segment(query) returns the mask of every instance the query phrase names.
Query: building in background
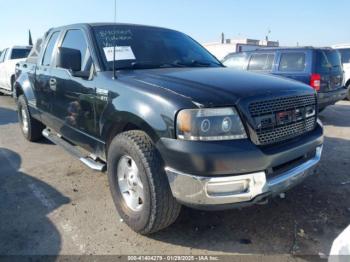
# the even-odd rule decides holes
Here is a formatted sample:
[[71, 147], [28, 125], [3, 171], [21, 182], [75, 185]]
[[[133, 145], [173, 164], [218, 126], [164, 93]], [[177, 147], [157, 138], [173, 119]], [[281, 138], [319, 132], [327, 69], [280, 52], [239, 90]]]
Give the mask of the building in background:
[[223, 33], [222, 36], [221, 42], [204, 43], [203, 46], [208, 50], [221, 61], [224, 57], [230, 53], [237, 52], [250, 51], [255, 50], [259, 48], [266, 47], [279, 47], [279, 42], [277, 41], [269, 41], [268, 38], [265, 40], [260, 40], [244, 38], [238, 39], [225, 39], [225, 37]]

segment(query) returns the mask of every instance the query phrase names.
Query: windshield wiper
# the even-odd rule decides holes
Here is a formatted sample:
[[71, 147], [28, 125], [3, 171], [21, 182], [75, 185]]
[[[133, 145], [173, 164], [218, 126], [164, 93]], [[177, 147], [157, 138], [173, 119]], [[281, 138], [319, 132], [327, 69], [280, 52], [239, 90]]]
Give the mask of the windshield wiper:
[[178, 61], [178, 60], [173, 63], [175, 65], [186, 67], [191, 67], [195, 66], [204, 67], [208, 67], [212, 65], [222, 66], [221, 64], [209, 61], [193, 60], [192, 60], [188, 62], [182, 61]]
[[116, 67], [117, 70], [124, 70], [141, 69], [152, 69], [161, 67], [161, 65], [149, 63], [141, 62], [133, 62], [129, 65], [125, 66]]
[[129, 65], [120, 67], [116, 67], [116, 70], [124, 70], [143, 69], [167, 68], [178, 67], [178, 68], [185, 67], [208, 67], [212, 65], [222, 66], [221, 64], [213, 62], [207, 61], [193, 60], [188, 62], [184, 61], [177, 60], [171, 63], [155, 64], [147, 62], [139, 62], [137, 61], [133, 62]]

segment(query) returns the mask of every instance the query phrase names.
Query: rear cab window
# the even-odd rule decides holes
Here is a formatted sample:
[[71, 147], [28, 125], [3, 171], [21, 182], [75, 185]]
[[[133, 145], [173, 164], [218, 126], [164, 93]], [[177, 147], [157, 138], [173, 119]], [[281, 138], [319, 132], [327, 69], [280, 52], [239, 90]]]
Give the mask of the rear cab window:
[[30, 48], [14, 48], [11, 53], [10, 60], [21, 59], [27, 58], [31, 50]]
[[282, 52], [278, 69], [281, 72], [304, 72], [306, 68], [306, 54], [303, 52]]
[[248, 70], [253, 71], [272, 71], [273, 66], [275, 57], [275, 54], [273, 53], [259, 54], [256, 53], [251, 56], [248, 67]]

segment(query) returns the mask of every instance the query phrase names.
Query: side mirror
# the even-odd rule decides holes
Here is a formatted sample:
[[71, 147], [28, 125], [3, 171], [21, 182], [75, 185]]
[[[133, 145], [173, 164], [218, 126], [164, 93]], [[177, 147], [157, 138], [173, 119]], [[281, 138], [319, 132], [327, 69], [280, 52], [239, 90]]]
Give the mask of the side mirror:
[[59, 47], [58, 51], [57, 60], [57, 67], [58, 67], [70, 70], [73, 72], [80, 72], [81, 70], [81, 64], [82, 56], [80, 50], [62, 47]]

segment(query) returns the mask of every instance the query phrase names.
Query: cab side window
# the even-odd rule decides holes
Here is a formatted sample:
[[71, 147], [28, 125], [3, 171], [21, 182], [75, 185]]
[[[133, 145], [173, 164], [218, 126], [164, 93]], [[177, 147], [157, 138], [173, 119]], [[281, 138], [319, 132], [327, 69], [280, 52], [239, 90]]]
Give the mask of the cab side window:
[[67, 48], [78, 50], [80, 51], [82, 60], [81, 63], [82, 66], [81, 71], [86, 71], [90, 69], [92, 64], [92, 60], [89, 49], [88, 50], [88, 45], [84, 36], [84, 33], [80, 30], [73, 29], [75, 30], [71, 30], [67, 31], [62, 44], [62, 47]]
[[3, 63], [5, 59], [8, 49], [6, 49], [2, 51], [0, 57], [0, 63]]
[[42, 64], [42, 65], [47, 66], [51, 66], [52, 61], [53, 57], [53, 52], [57, 41], [59, 36], [59, 32], [54, 32], [56, 33], [53, 33], [47, 45], [43, 59]]
[[248, 70], [255, 71], [271, 71], [272, 69], [275, 56], [274, 54], [253, 54], [251, 58], [249, 63]]

